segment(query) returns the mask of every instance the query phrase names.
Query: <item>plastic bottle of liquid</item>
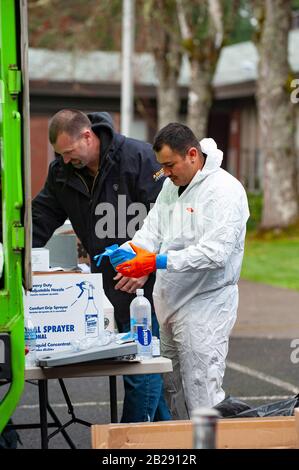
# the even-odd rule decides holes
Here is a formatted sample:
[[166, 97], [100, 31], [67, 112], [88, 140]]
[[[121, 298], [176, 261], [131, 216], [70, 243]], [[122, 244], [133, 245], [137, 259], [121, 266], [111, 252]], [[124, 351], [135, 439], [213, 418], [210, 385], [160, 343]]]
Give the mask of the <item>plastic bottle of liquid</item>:
[[137, 343], [137, 349], [138, 355], [142, 358], [152, 358], [152, 335], [151, 312], [151, 305], [149, 301], [144, 296], [144, 289], [137, 289], [136, 292], [137, 297], [131, 302], [130, 307], [130, 318], [131, 334], [133, 338]]
[[94, 287], [92, 284], [88, 283], [88, 302], [84, 313], [85, 321], [85, 336], [88, 338], [94, 338], [98, 337], [99, 333], [99, 325], [98, 310], [95, 304], [93, 295], [93, 291]]
[[152, 356], [155, 357], [159, 357], [160, 355], [160, 339], [157, 337], [156, 336], [152, 336]]
[[25, 320], [24, 336], [25, 338], [25, 351], [28, 351], [25, 357], [25, 362], [27, 366], [34, 366], [36, 362], [36, 330], [31, 319], [27, 317]]

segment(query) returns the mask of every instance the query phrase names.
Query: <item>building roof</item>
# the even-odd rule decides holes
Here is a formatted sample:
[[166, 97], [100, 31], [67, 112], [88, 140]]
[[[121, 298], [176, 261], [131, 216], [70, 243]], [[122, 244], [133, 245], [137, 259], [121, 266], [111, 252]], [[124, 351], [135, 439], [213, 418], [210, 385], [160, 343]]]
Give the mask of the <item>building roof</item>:
[[[43, 81], [91, 83], [101, 83], [119, 84], [121, 80], [121, 52], [112, 52], [95, 51], [91, 52], [73, 51], [55, 51], [43, 49], [29, 48], [29, 77], [31, 81]], [[246, 83], [253, 83], [257, 77], [257, 69], [258, 55], [255, 45], [251, 42], [244, 42], [222, 48], [213, 82], [216, 89], [218, 88], [220, 92], [226, 88], [232, 89], [235, 85], [239, 86]], [[134, 58], [134, 76], [135, 84], [146, 86], [156, 86], [158, 82], [154, 61], [152, 55], [148, 53], [135, 53]], [[290, 31], [289, 52], [289, 59], [291, 67], [294, 72], [299, 72], [299, 29]], [[188, 86], [189, 80], [189, 67], [188, 60], [184, 58], [179, 81], [181, 86]]]

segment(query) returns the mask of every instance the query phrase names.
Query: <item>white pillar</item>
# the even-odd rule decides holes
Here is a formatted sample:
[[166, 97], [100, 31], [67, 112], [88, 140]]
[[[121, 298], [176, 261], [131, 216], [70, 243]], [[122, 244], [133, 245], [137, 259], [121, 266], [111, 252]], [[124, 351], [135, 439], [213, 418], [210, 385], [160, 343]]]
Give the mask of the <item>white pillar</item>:
[[127, 136], [130, 136], [132, 122], [134, 109], [133, 104], [134, 104], [133, 97], [133, 63], [134, 47], [135, 25], [135, 0], [123, 0], [122, 38], [122, 72], [121, 95], [121, 133]]

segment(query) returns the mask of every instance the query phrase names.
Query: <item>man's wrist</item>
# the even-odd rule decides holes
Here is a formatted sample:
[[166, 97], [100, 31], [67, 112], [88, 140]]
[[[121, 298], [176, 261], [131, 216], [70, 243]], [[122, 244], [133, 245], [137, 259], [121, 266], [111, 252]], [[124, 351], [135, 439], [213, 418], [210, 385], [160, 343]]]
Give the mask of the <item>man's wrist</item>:
[[156, 269], [167, 269], [167, 255], [165, 254], [158, 254], [156, 257]]

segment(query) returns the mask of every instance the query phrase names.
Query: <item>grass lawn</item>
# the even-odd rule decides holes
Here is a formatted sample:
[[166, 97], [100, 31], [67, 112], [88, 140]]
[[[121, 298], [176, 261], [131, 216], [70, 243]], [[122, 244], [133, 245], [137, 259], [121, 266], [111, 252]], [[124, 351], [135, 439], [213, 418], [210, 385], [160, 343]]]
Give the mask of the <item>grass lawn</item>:
[[269, 240], [254, 238], [249, 235], [246, 240], [245, 251], [242, 270], [241, 274], [241, 278], [270, 285], [298, 290], [299, 292], [299, 237], [287, 238], [281, 238]]

